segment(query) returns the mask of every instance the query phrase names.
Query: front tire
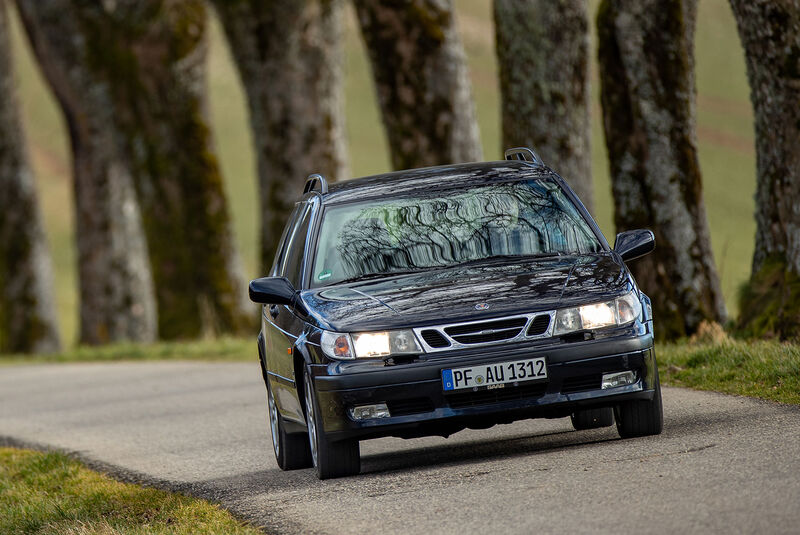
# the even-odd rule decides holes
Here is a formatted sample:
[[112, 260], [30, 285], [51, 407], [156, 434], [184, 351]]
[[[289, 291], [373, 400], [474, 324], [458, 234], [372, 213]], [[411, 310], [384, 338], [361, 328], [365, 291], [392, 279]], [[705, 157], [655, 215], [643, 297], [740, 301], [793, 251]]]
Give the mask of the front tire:
[[585, 430], [612, 426], [614, 422], [613, 408], [608, 407], [589, 409], [578, 410], [570, 416], [573, 427], [577, 430]]
[[307, 369], [304, 374], [304, 393], [309, 444], [314, 467], [318, 478], [322, 480], [332, 478], [344, 477], [358, 474], [360, 470], [360, 457], [359, 444], [357, 440], [330, 441], [323, 430], [321, 414], [310, 374]]
[[267, 381], [268, 413], [273, 449], [278, 466], [284, 471], [312, 467], [312, 459], [308, 441], [303, 433], [288, 434], [285, 430], [282, 418], [277, 408], [272, 390]]
[[652, 400], [634, 400], [622, 403], [616, 407], [615, 412], [618, 434], [623, 438], [628, 438], [661, 434], [663, 427], [663, 409], [660, 382], [657, 369], [655, 370], [654, 393]]

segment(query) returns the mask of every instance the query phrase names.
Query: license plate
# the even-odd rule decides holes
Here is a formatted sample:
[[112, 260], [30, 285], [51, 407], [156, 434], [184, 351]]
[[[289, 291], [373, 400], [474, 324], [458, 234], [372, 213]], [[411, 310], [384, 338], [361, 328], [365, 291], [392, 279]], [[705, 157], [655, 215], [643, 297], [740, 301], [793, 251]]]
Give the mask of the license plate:
[[484, 364], [467, 367], [448, 369], [442, 370], [442, 382], [444, 391], [451, 391], [472, 388], [488, 389], [495, 388], [502, 388], [509, 384], [547, 379], [547, 372], [545, 358], [539, 357], [508, 362], [489, 364]]

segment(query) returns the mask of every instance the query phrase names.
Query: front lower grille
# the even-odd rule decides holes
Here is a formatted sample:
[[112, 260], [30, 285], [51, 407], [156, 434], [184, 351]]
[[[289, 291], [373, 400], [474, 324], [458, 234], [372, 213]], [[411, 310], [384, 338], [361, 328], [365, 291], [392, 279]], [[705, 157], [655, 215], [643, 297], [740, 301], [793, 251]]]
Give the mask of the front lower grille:
[[452, 408], [461, 408], [529, 398], [537, 398], [542, 396], [547, 390], [547, 382], [538, 382], [533, 384], [514, 387], [508, 387], [500, 389], [483, 390], [477, 392], [471, 391], [446, 395], [446, 402]]
[[601, 374], [595, 374], [568, 378], [563, 381], [561, 391], [563, 393], [572, 393], [584, 391], [597, 390], [601, 388], [601, 383], [602, 379]]
[[435, 409], [433, 403], [429, 398], [410, 398], [412, 399], [395, 400], [387, 401], [387, 405], [391, 416], [399, 416], [431, 412]]

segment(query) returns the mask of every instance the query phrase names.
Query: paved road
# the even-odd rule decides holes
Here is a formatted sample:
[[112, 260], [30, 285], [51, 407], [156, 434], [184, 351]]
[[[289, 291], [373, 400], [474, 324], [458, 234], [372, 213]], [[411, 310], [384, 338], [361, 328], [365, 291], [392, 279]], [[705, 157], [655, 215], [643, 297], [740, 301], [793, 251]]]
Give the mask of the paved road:
[[0, 367], [0, 434], [6, 442], [39, 444], [70, 450], [124, 478], [153, 483], [219, 501], [232, 511], [273, 533], [586, 533], [611, 532], [800, 533], [800, 412], [799, 408], [682, 389], [664, 388], [666, 427], [662, 436], [622, 441], [612, 429], [573, 432], [567, 419], [521, 422], [480, 431], [464, 431], [448, 439], [384, 439], [362, 443], [363, 473], [358, 477], [320, 482], [309, 471], [281, 472], [275, 464], [266, 427], [265, 398], [257, 363], [222, 364], [163, 362]]

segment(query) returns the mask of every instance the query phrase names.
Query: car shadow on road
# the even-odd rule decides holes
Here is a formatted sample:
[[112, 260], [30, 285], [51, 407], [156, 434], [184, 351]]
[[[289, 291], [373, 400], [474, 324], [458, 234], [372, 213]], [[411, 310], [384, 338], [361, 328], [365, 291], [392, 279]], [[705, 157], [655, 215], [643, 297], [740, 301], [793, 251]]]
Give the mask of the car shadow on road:
[[[361, 475], [377, 475], [431, 466], [450, 466], [494, 459], [551, 452], [566, 448], [573, 449], [620, 439], [613, 428], [578, 432], [569, 430], [535, 434], [528, 433], [499, 439], [487, 438], [414, 448], [399, 448], [391, 452], [362, 455]], [[282, 491], [329, 492], [331, 486], [337, 486], [351, 479], [319, 481], [312, 470], [308, 469], [284, 472], [276, 468], [242, 473], [232, 476], [182, 484], [176, 490], [208, 499], [228, 502], [245, 501], [258, 495], [263, 496]]]
[[[574, 452], [604, 444], [624, 443], [613, 427], [578, 432], [568, 429], [543, 432], [530, 432], [498, 438], [483, 433], [479, 438], [446, 441], [439, 444], [413, 447], [414, 441], [397, 442], [398, 447], [391, 451], [372, 454], [362, 454], [362, 467], [360, 477], [366, 476], [362, 482], [365, 488], [379, 483], [384, 475], [429, 467], [468, 465], [496, 459], [545, 455], [566, 451]], [[274, 467], [220, 478], [188, 483], [166, 485], [175, 490], [228, 504], [246, 503], [257, 497], [273, 496], [279, 500], [282, 492], [303, 492], [308, 500], [318, 493], [323, 494], [340, 487], [344, 488], [352, 484], [353, 478], [319, 481], [310, 469], [284, 472]], [[713, 432], [721, 427], [734, 429], [753, 416], [748, 411], [732, 412], [711, 409], [706, 411], [688, 413], [672, 411], [665, 413], [664, 446], [666, 454], [677, 438], [686, 447], [687, 439], [694, 437], [701, 443], [707, 432]], [[659, 437], [648, 437], [643, 440], [655, 440], [658, 445]]]
[[534, 434], [529, 433], [500, 439], [489, 438], [451, 444], [445, 444], [370, 455], [362, 455], [362, 467], [361, 474], [373, 474], [436, 465], [466, 464], [478, 461], [546, 453], [560, 450], [584, 447], [620, 439], [612, 427], [593, 431], [576, 431], [568, 430]]

